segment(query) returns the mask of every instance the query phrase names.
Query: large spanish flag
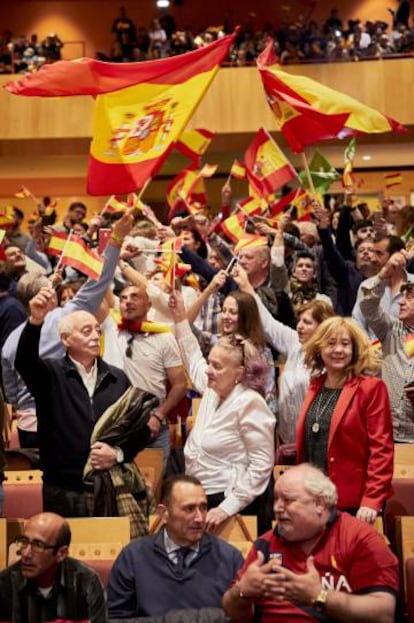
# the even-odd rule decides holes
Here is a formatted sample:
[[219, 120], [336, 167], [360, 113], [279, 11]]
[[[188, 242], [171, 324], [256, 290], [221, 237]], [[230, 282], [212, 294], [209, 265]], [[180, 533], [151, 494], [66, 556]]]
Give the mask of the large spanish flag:
[[297, 177], [297, 173], [289, 161], [265, 129], [261, 128], [257, 133], [255, 137], [245, 153], [244, 162], [249, 180], [253, 184], [256, 189], [261, 189], [261, 196], [266, 197], [286, 184]]
[[400, 123], [368, 106], [345, 94], [325, 86], [309, 78], [290, 74], [281, 70], [273, 49], [273, 41], [270, 41], [257, 60], [257, 64], [268, 102], [275, 115], [279, 127], [292, 150], [296, 152], [302, 152], [306, 146], [324, 139], [341, 138], [351, 135], [391, 132], [405, 132], [406, 130]]
[[5, 85], [8, 91], [15, 94], [48, 96], [95, 95], [96, 99], [88, 172], [88, 192], [93, 195], [127, 194], [141, 188], [158, 170], [167, 156], [173, 143], [177, 140], [215, 76], [234, 39], [234, 35], [229, 35], [197, 50], [174, 57], [139, 63], [116, 64], [87, 59], [76, 61], [62, 61], [46, 66], [36, 73]]

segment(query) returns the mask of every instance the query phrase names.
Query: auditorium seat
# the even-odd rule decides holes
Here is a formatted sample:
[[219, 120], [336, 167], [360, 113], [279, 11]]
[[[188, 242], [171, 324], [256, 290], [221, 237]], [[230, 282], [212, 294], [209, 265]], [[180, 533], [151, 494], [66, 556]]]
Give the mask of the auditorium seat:
[[392, 482], [393, 491], [393, 495], [386, 501], [384, 513], [384, 530], [389, 540], [394, 551], [397, 544], [396, 523], [396, 518], [400, 516], [405, 516], [414, 515], [414, 478], [394, 478]]
[[43, 507], [42, 498], [42, 472], [39, 470], [24, 470], [20, 471], [5, 471], [4, 492], [4, 506], [3, 513], [4, 517], [11, 519], [18, 518], [28, 518], [35, 514], [42, 512]]

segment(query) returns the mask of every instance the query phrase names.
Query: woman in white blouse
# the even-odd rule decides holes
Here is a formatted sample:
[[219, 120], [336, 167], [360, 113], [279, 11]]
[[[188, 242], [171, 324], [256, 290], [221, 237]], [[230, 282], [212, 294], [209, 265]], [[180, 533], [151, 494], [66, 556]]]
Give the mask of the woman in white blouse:
[[239, 265], [232, 270], [232, 275], [242, 290], [255, 296], [265, 334], [266, 341], [286, 358], [279, 382], [278, 411], [278, 434], [281, 442], [285, 444], [295, 443], [296, 435], [296, 426], [301, 410], [304, 398], [309, 388], [310, 373], [304, 365], [304, 345], [323, 321], [328, 318], [334, 316], [334, 310], [328, 303], [322, 300], [314, 300], [304, 304], [297, 310], [298, 323], [295, 330], [274, 319], [256, 294], [248, 279], [246, 272]]
[[264, 389], [267, 365], [250, 341], [236, 334], [220, 338], [210, 352], [207, 362], [203, 357], [197, 340], [193, 334], [187, 320], [181, 294], [175, 291], [171, 296], [170, 307], [176, 323], [176, 337], [189, 375], [194, 386], [202, 395], [196, 421], [184, 448], [186, 472], [199, 478], [206, 490], [209, 507], [207, 518], [207, 529], [213, 530], [230, 516], [243, 511], [248, 514], [257, 514], [259, 505], [257, 498], [265, 491], [270, 479], [274, 462], [274, 433], [275, 419], [260, 392]]

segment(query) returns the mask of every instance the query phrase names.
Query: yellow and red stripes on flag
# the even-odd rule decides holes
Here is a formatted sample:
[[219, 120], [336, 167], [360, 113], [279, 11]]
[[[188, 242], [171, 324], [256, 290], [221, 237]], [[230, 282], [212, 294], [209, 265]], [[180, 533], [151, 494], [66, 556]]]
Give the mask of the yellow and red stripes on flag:
[[101, 214], [112, 214], [112, 215], [125, 213], [128, 208], [127, 204], [118, 199], [115, 195], [111, 195], [111, 197], [107, 200]]
[[71, 235], [66, 242], [61, 256], [59, 261], [60, 265], [66, 266], [70, 266], [78, 270], [94, 280], [98, 280], [102, 272], [104, 261], [96, 252], [88, 248], [84, 240], [80, 236]]
[[256, 248], [260, 247], [267, 246], [268, 242], [266, 237], [255, 234], [248, 234], [244, 233], [242, 237], [237, 242], [234, 249], [235, 253], [239, 253], [243, 249], [247, 249]]
[[269, 208], [270, 214], [274, 217], [280, 214], [290, 205], [297, 199], [302, 195], [306, 194], [306, 190], [299, 188], [294, 189], [287, 194], [281, 197], [278, 201], [271, 204]]
[[403, 177], [401, 173], [393, 173], [389, 174], [385, 174], [385, 186], [387, 189], [397, 185], [401, 184], [403, 180]]
[[199, 170], [188, 168], [180, 172], [172, 181], [168, 186], [166, 192], [166, 196], [167, 202], [170, 207], [169, 218], [171, 218], [178, 209], [184, 208], [188, 208], [188, 204], [198, 203], [203, 208], [207, 203], [207, 199], [204, 182], [204, 178], [200, 174]]
[[236, 179], [237, 179], [241, 180], [246, 178], [246, 170], [245, 166], [236, 159], [233, 163], [230, 170], [230, 176]]
[[242, 213], [248, 216], [252, 216], [262, 214], [267, 207], [267, 203], [265, 203], [260, 199], [253, 197], [249, 197], [237, 203], [238, 206]]
[[291, 74], [281, 70], [274, 52], [273, 41], [271, 40], [257, 59], [257, 63], [268, 102], [276, 118], [278, 126], [292, 150], [296, 152], [302, 152], [306, 146], [325, 139], [340, 138], [351, 135], [390, 132], [405, 132], [406, 130], [400, 123], [351, 97], [304, 76]]
[[46, 254], [51, 255], [60, 256], [65, 246], [65, 244], [68, 238], [68, 234], [64, 232], [57, 231], [53, 231], [46, 249]]
[[244, 160], [247, 176], [257, 191], [259, 189], [262, 196], [267, 197], [287, 183], [296, 178], [297, 174], [294, 168], [274, 141], [266, 130], [262, 128], [257, 133], [255, 137], [245, 153]]
[[8, 206], [0, 207], [0, 228], [2, 228], [6, 229], [9, 227], [13, 226], [14, 222], [14, 213], [13, 206], [7, 205]]
[[215, 135], [215, 133], [205, 129], [194, 129], [183, 133], [175, 144], [175, 147], [195, 162], [198, 162], [199, 157], [206, 151]]
[[246, 218], [244, 214], [239, 212], [221, 222], [220, 226], [222, 231], [224, 232], [231, 241], [235, 243], [242, 238], [245, 234], [245, 222]]

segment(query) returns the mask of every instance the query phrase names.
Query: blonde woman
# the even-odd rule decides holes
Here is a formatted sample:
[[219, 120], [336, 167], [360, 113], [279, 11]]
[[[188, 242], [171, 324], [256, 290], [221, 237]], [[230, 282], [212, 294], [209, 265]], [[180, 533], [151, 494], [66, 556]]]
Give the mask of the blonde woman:
[[297, 463], [308, 461], [323, 469], [335, 484], [338, 490], [338, 508], [355, 514], [361, 520], [373, 523], [391, 492], [391, 482], [393, 470], [393, 448], [392, 425], [388, 392], [384, 382], [374, 376], [378, 369], [378, 363], [365, 333], [352, 319], [337, 316], [323, 321], [305, 345], [305, 364], [311, 372], [311, 383], [303, 405], [297, 428]]

